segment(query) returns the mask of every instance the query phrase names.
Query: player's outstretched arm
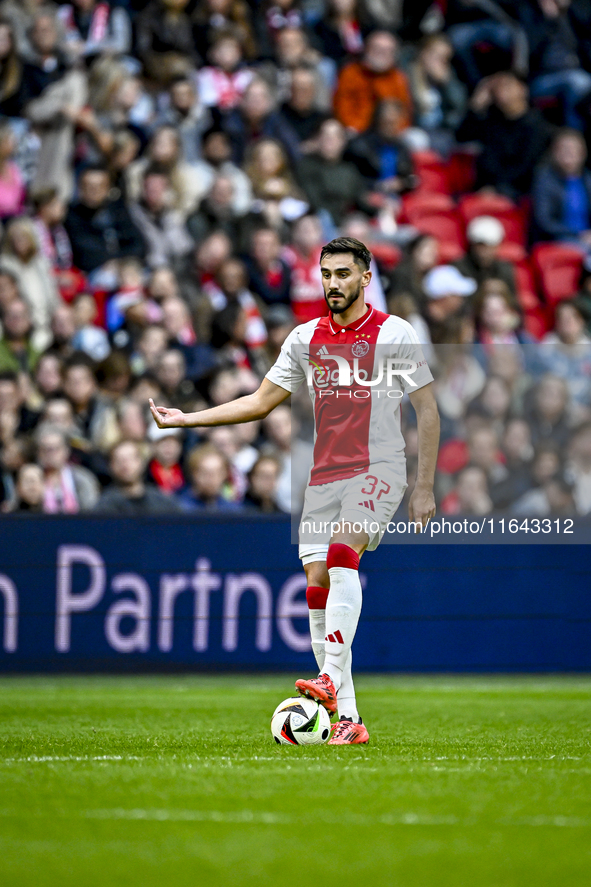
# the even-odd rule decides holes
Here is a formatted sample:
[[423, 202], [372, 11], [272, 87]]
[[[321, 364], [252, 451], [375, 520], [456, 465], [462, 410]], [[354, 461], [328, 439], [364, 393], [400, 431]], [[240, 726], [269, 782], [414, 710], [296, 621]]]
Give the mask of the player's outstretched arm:
[[438, 451], [440, 425], [438, 409], [433, 390], [433, 383], [429, 384], [408, 395], [417, 415], [418, 443], [418, 461], [417, 476], [414, 490], [409, 501], [409, 519], [414, 522], [420, 522], [423, 528], [435, 514], [435, 502], [433, 490]]
[[155, 405], [151, 398], [149, 402], [150, 410], [159, 428], [182, 427], [204, 427], [243, 423], [266, 417], [273, 409], [290, 396], [290, 392], [265, 378], [256, 392], [210, 409], [192, 413], [185, 413], [178, 409], [172, 409]]

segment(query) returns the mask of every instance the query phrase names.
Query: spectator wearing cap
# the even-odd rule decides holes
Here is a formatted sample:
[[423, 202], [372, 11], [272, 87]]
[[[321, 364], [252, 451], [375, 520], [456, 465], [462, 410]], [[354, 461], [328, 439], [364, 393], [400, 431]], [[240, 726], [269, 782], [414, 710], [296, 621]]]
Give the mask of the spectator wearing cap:
[[569, 242], [579, 245], [586, 251], [591, 250], [591, 173], [585, 166], [587, 158], [587, 147], [581, 134], [575, 130], [563, 129], [555, 137], [552, 144], [549, 161], [539, 168], [534, 180], [532, 196], [533, 232], [535, 240], [549, 240]]
[[512, 264], [499, 258], [497, 254], [498, 248], [504, 240], [505, 232], [503, 225], [497, 218], [490, 216], [478, 216], [470, 221], [467, 228], [468, 250], [465, 256], [453, 263], [463, 275], [473, 278], [480, 286], [486, 279], [493, 278], [503, 280], [507, 285], [513, 296], [516, 297], [515, 278], [514, 269]]
[[156, 487], [146, 483], [144, 479], [145, 463], [139, 442], [124, 439], [112, 448], [109, 462], [112, 479], [112, 483], [101, 496], [95, 508], [95, 513], [112, 516], [137, 516], [178, 514], [182, 510], [176, 501]]
[[459, 317], [465, 310], [467, 297], [471, 296], [476, 292], [477, 284], [474, 279], [466, 277], [453, 265], [441, 265], [434, 268], [426, 274], [423, 283], [423, 289], [428, 301], [425, 311], [433, 344], [438, 344], [446, 341], [452, 321]]
[[149, 427], [148, 438], [152, 445], [152, 457], [148, 463], [146, 480], [156, 485], [160, 491], [170, 496], [175, 495], [185, 486], [185, 478], [180, 461], [183, 447], [182, 438], [182, 428], [159, 428], [153, 424]]

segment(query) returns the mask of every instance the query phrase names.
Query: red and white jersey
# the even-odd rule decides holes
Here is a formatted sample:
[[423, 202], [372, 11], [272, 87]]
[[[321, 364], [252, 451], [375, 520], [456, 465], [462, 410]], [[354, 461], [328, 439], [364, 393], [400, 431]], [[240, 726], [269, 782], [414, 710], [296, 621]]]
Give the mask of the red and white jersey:
[[293, 394], [305, 381], [314, 407], [315, 425], [314, 459], [310, 480], [312, 486], [349, 478], [377, 463], [393, 463], [402, 461], [405, 445], [400, 426], [400, 402], [405, 392], [412, 392], [430, 383], [433, 379], [415, 332], [408, 322], [370, 307], [361, 318], [347, 326], [340, 326], [329, 316], [316, 319], [296, 327], [285, 340], [278, 359], [265, 377]]

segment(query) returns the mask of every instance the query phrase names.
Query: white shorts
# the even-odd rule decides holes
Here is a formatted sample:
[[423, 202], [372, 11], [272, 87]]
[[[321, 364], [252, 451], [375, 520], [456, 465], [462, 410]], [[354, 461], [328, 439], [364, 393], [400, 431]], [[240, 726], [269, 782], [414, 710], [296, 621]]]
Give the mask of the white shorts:
[[330, 540], [336, 529], [336, 524], [343, 521], [350, 524], [353, 532], [367, 531], [369, 539], [368, 550], [376, 550], [386, 529], [401, 502], [407, 487], [404, 461], [394, 465], [390, 463], [372, 464], [367, 470], [351, 478], [321, 485], [307, 486], [299, 532], [299, 556], [304, 565], [316, 561], [326, 560]]

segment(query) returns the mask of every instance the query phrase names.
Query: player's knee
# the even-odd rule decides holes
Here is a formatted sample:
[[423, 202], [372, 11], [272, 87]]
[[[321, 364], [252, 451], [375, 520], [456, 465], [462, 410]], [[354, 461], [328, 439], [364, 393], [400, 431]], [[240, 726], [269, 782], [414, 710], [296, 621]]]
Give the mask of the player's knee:
[[347, 546], [353, 550], [360, 557], [369, 544], [369, 536], [365, 531], [355, 532], [353, 528], [347, 528], [345, 527], [333, 535], [330, 542], [329, 551], [334, 544], [339, 544]]
[[330, 581], [326, 562], [322, 561], [318, 561], [304, 565], [304, 570], [306, 575], [307, 585], [311, 586], [329, 588]]

